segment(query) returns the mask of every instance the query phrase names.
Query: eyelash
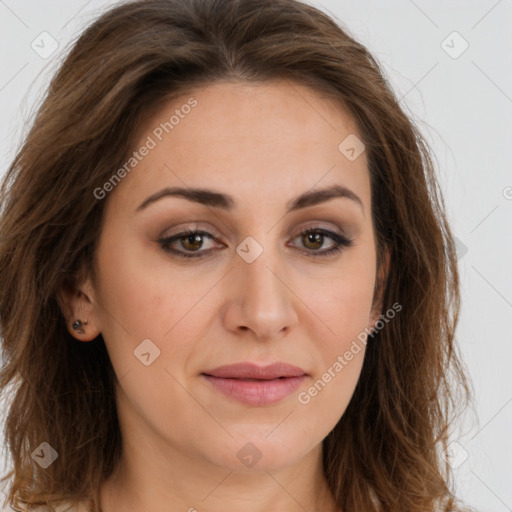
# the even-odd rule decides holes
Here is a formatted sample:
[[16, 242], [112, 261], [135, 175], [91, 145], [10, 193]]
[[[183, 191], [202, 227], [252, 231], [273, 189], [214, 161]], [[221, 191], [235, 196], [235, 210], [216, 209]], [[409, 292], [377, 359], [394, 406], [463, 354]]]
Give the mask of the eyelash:
[[[200, 230], [186, 230], [170, 237], [164, 238], [158, 240], [163, 250], [183, 258], [200, 258], [214, 250], [213, 248], [205, 251], [193, 252], [189, 253], [169, 248], [169, 245], [173, 242], [192, 235], [198, 235], [205, 236], [214, 240], [215, 238], [208, 232]], [[302, 232], [295, 238], [314, 233], [319, 233], [335, 241], [338, 244], [327, 250], [319, 251], [311, 251], [310, 256], [315, 257], [325, 257], [342, 252], [345, 248], [353, 245], [353, 240], [348, 239], [343, 236], [328, 230], [321, 228], [311, 228]]]

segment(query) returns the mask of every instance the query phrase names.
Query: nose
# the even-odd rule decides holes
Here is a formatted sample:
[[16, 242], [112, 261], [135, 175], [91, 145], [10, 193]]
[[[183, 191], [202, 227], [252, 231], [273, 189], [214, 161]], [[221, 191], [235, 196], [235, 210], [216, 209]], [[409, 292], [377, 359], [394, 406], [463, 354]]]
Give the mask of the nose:
[[238, 334], [249, 329], [258, 339], [269, 339], [277, 337], [289, 331], [297, 322], [298, 316], [295, 308], [296, 296], [293, 292], [293, 287], [286, 278], [290, 273], [285, 271], [279, 259], [279, 255], [271, 254], [269, 250], [264, 250], [262, 254], [250, 264], [242, 259], [236, 263], [236, 267], [229, 275], [231, 280], [223, 315], [224, 324], [227, 329]]

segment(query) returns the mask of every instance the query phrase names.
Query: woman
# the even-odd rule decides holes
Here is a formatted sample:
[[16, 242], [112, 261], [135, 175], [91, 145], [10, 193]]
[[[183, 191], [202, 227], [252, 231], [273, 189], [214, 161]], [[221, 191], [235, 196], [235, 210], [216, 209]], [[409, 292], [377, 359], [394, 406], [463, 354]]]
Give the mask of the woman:
[[362, 46], [320, 10], [294, 0], [153, 0], [127, 2], [102, 15], [77, 41], [52, 82], [32, 128], [3, 183], [0, 231], [0, 299], [4, 360], [0, 386], [16, 384], [6, 423], [6, 438], [12, 461], [8, 506], [38, 505], [41, 510], [164, 511], [391, 511], [460, 510], [449, 486], [448, 430], [455, 405], [469, 401], [468, 381], [453, 344], [459, 306], [458, 276], [454, 246], [428, 150], [420, 134], [400, 108], [377, 63]]

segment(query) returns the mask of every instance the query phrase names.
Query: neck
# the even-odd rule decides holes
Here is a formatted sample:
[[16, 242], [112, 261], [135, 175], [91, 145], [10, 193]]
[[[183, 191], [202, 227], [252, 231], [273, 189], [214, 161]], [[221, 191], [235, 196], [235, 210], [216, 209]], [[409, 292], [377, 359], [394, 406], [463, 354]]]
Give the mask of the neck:
[[314, 450], [294, 465], [276, 470], [246, 473], [236, 472], [184, 456], [177, 452], [168, 457], [154, 453], [145, 445], [142, 459], [138, 458], [136, 453], [122, 456], [117, 473], [103, 483], [100, 493], [102, 512], [112, 512], [120, 510], [127, 512], [139, 512], [145, 510], [156, 512], [225, 512], [229, 510], [243, 510], [247, 512], [275, 511], [284, 512], [303, 512], [307, 510], [321, 510], [325, 512], [339, 512], [322, 470], [321, 459], [321, 446]]

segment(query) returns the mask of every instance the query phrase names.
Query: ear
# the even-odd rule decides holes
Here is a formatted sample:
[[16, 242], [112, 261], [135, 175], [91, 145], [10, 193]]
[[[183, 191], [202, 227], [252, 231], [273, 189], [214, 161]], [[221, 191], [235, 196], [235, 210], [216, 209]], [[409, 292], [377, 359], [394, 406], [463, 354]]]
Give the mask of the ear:
[[382, 314], [383, 304], [383, 297], [389, 272], [391, 253], [391, 248], [385, 247], [384, 256], [377, 273], [377, 277], [374, 292], [373, 302], [370, 317], [370, 324], [373, 328]]
[[[65, 319], [67, 328], [71, 335], [79, 341], [90, 341], [96, 338], [101, 332], [97, 316], [97, 305], [94, 296], [94, 290], [89, 279], [85, 279], [79, 284], [77, 281], [64, 283], [57, 293], [57, 301]], [[78, 326], [74, 323], [78, 321], [82, 323]]]

